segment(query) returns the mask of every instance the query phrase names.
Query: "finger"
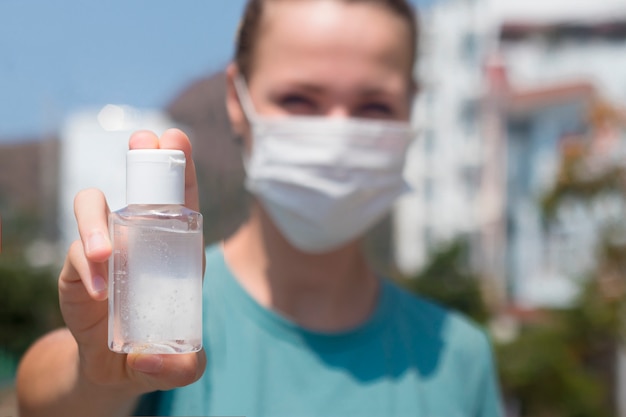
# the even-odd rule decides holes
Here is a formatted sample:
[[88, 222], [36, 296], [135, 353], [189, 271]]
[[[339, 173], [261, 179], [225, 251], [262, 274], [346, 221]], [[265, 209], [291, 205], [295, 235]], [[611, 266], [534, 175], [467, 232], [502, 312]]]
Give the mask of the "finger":
[[145, 130], [141, 130], [133, 133], [129, 140], [129, 149], [155, 149], [159, 148], [159, 141], [158, 136], [154, 133], [150, 131]]
[[199, 211], [198, 185], [197, 182], [195, 166], [192, 156], [192, 147], [189, 138], [185, 133], [178, 129], [169, 129], [164, 132], [159, 141], [159, 147], [163, 149], [173, 149], [182, 150], [185, 154], [186, 161], [185, 182], [185, 206], [195, 211]]
[[167, 390], [191, 384], [201, 377], [206, 367], [206, 356], [204, 350], [195, 353], [176, 355], [158, 355], [133, 353], [128, 355], [127, 359], [127, 363], [136, 378], [153, 389], [162, 390]]
[[106, 301], [107, 295], [106, 288], [101, 291], [95, 290], [91, 282], [91, 274], [89, 264], [83, 252], [82, 242], [77, 240], [71, 246], [59, 279], [59, 298], [61, 311], [66, 324], [76, 339], [78, 343], [87, 346], [95, 343], [102, 344], [102, 335], [106, 336], [106, 321], [108, 306]]
[[99, 269], [98, 265], [90, 264], [85, 256], [82, 242], [77, 240], [71, 245], [63, 267], [59, 277], [59, 286], [61, 301], [74, 304], [89, 301], [89, 298], [100, 301], [107, 298], [106, 269], [106, 265], [103, 266], [104, 271]]
[[112, 248], [109, 237], [108, 224], [108, 216], [110, 211], [103, 193], [99, 190], [92, 188], [79, 192], [75, 198], [74, 203], [74, 210], [79, 232], [83, 246], [85, 255], [90, 262], [100, 263], [106, 261], [110, 256]]
[[[192, 145], [187, 135], [182, 131], [178, 129], [167, 129], [160, 138], [160, 147], [164, 149], [178, 149], [184, 152], [186, 160], [185, 183], [185, 206], [195, 211], [200, 211], [199, 202], [199, 192], [195, 166], [192, 156]], [[203, 254], [203, 272], [205, 267], [206, 261], [204, 251]]]

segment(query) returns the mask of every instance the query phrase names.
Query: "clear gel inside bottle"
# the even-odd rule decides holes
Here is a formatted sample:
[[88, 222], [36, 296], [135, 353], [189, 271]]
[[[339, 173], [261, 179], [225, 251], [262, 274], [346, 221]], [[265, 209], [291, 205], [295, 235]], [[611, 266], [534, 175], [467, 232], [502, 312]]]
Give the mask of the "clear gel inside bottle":
[[184, 200], [184, 154], [173, 151], [129, 151], [127, 176], [127, 200], [132, 204], [111, 214], [109, 220], [109, 228], [113, 244], [113, 253], [109, 262], [109, 349], [121, 353], [141, 352], [148, 353], [184, 353], [198, 351], [202, 346], [202, 261], [203, 251], [202, 228], [202, 215], [178, 204]]

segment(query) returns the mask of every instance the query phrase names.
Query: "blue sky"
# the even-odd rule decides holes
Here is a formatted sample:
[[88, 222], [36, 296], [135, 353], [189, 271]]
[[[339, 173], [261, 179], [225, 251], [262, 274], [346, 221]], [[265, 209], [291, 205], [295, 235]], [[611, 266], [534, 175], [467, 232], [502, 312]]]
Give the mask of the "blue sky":
[[[162, 108], [193, 80], [221, 69], [232, 55], [235, 31], [246, 0], [109, 0], [105, 1], [85, 0], [0, 0], [0, 141], [34, 139], [57, 130], [65, 115], [84, 107], [98, 107], [108, 103], [127, 104], [144, 108]], [[413, 0], [414, 4], [427, 5], [434, 0]]]

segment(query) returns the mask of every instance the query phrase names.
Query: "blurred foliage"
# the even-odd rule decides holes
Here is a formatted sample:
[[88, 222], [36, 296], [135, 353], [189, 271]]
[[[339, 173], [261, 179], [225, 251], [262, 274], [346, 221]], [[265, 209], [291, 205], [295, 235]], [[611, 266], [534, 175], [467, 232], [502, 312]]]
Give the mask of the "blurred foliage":
[[563, 151], [563, 157], [554, 187], [544, 195], [542, 203], [543, 211], [547, 221], [555, 220], [557, 209], [565, 203], [573, 201], [589, 206], [602, 197], [613, 196], [626, 197], [625, 183], [626, 179], [626, 172], [621, 164], [616, 164], [609, 159], [592, 156], [584, 145], [576, 143], [564, 144]]
[[559, 173], [555, 185], [543, 198], [544, 224], [546, 228], [559, 221], [558, 211], [560, 207], [573, 204], [586, 210], [590, 222], [598, 226], [598, 244], [596, 248], [596, 267], [583, 281], [579, 295], [568, 309], [541, 312], [540, 318], [522, 325], [518, 337], [509, 343], [502, 343], [497, 346], [499, 367], [504, 390], [508, 396], [518, 399], [523, 416], [607, 417], [616, 415], [616, 382], [618, 365], [615, 357], [623, 342], [626, 271], [626, 237], [623, 216], [612, 216], [606, 212], [599, 215], [593, 209], [600, 203], [625, 201], [626, 193], [624, 169], [610, 158], [591, 154], [586, 146], [580, 143], [572, 143], [565, 147]]
[[478, 276], [472, 272], [468, 265], [468, 254], [469, 248], [467, 242], [462, 239], [458, 239], [432, 253], [429, 262], [415, 277], [400, 279], [400, 283], [409, 290], [418, 295], [431, 299], [460, 312], [483, 324], [488, 319], [488, 312], [481, 293]]
[[29, 245], [36, 240], [41, 229], [41, 219], [34, 211], [4, 209], [2, 215], [2, 251], [0, 255], [0, 349], [4, 355], [19, 357], [35, 339], [50, 330], [63, 324], [58, 304], [57, 277], [59, 271], [52, 267], [44, 268], [35, 268], [29, 265], [24, 256]]
[[614, 387], [615, 352], [619, 328], [619, 307], [617, 303], [605, 302], [598, 289], [596, 281], [590, 279], [576, 302], [569, 309], [545, 311], [534, 322], [523, 324], [517, 337], [508, 343], [502, 342], [495, 344], [502, 388], [507, 398], [513, 398], [519, 403], [521, 416], [608, 417], [613, 415], [612, 391]]
[[34, 340], [49, 330], [62, 325], [62, 321], [58, 304], [56, 273], [50, 269], [34, 269], [28, 266], [25, 262], [17, 260], [0, 260], [0, 347], [10, 353], [17, 356], [21, 355]]

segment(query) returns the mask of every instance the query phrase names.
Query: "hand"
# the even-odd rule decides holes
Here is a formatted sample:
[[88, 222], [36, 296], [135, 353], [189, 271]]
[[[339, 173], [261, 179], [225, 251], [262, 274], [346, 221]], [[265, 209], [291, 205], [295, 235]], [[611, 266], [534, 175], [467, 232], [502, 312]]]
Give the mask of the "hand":
[[[200, 378], [204, 370], [206, 361], [204, 351], [191, 354], [172, 355], [120, 354], [110, 351], [107, 346], [108, 295], [107, 284], [108, 259], [112, 251], [108, 228], [109, 209], [104, 196], [99, 190], [91, 189], [80, 192], [76, 197], [74, 206], [80, 237], [70, 248], [59, 279], [59, 294], [61, 310], [67, 326], [78, 345], [80, 377], [86, 378], [88, 382], [113, 388], [121, 388], [136, 395], [155, 390], [165, 390], [189, 384]], [[169, 129], [159, 139], [155, 134], [145, 131], [137, 132], [131, 136], [129, 143], [131, 149], [157, 148], [168, 149], [178, 149], [184, 151], [187, 161], [185, 177], [186, 184], [185, 195], [186, 206], [199, 212], [198, 188], [189, 139], [184, 133], [176, 129]]]

